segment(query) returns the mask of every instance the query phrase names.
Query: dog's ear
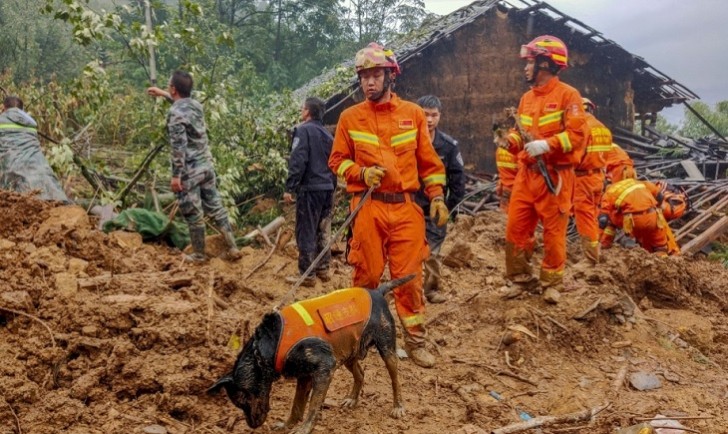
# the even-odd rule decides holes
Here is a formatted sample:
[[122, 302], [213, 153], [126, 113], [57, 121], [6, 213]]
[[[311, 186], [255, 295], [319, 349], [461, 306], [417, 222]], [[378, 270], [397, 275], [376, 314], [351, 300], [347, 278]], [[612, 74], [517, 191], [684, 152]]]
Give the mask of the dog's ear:
[[232, 372], [225, 375], [221, 378], [213, 385], [207, 389], [206, 394], [213, 395], [219, 392], [220, 389], [224, 387], [232, 386], [234, 385], [233, 376], [232, 378]]

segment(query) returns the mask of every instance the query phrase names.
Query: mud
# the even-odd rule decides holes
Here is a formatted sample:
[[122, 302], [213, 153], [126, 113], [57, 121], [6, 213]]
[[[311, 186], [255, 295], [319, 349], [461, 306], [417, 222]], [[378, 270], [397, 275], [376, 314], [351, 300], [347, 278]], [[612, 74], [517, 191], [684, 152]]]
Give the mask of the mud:
[[[610, 249], [597, 269], [578, 261], [578, 249], [572, 248], [565, 293], [559, 306], [546, 305], [537, 294], [504, 301], [507, 284], [503, 279], [504, 217], [496, 212], [459, 218], [442, 250], [448, 256], [456, 239], [466, 243], [473, 254], [442, 267], [448, 303], [428, 306], [429, 341], [439, 361], [435, 369], [422, 369], [404, 359], [399, 368], [408, 415], [399, 421], [388, 417], [392, 393], [383, 363], [373, 354], [364, 361], [365, 384], [359, 408], [348, 410], [339, 407], [352, 382], [345, 368], [336, 373], [316, 433], [476, 433], [519, 422], [519, 410], [534, 416], [566, 414], [611, 403], [589, 426], [584, 422], [541, 429], [544, 434], [571, 427], [571, 432], [606, 433], [634, 423], [634, 418], [659, 414], [713, 417], [683, 422], [689, 428], [707, 433], [728, 433], [728, 271], [718, 263], [686, 258], [657, 258], [639, 250]], [[243, 415], [223, 396], [208, 397], [204, 390], [233, 365], [238, 346], [261, 319], [291, 288], [285, 278], [296, 274], [295, 248], [282, 246], [252, 276], [250, 272], [266, 258], [268, 248], [244, 247], [245, 258], [233, 263], [214, 258], [204, 265], [185, 265], [179, 252], [164, 246], [143, 244], [135, 234], [102, 234], [82, 208], [56, 206], [19, 195], [0, 192], [0, 434], [67, 433], [249, 433]], [[274, 422], [287, 417], [295, 384], [283, 381], [275, 385], [268, 422], [255, 433], [269, 433]], [[296, 297], [304, 298], [349, 285], [351, 269], [337, 256], [334, 261], [332, 281], [297, 290]], [[626, 367], [627, 376], [640, 370], [658, 375], [662, 388], [639, 392], [625, 383], [614, 385], [616, 375]], [[497, 391], [504, 400], [496, 401], [489, 392]]]

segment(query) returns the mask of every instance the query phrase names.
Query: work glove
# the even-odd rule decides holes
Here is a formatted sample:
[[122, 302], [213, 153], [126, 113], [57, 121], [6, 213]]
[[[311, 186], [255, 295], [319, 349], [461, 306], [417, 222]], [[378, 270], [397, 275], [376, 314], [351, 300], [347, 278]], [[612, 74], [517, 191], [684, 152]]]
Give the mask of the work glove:
[[381, 181], [385, 174], [386, 169], [381, 167], [374, 166], [368, 167], [362, 169], [361, 173], [361, 177], [367, 186], [371, 187], [373, 186], [378, 188], [381, 183]]
[[550, 149], [548, 144], [546, 140], [535, 140], [526, 144], [524, 150], [532, 157], [536, 157], [543, 154], [547, 153]]
[[598, 216], [598, 220], [599, 228], [603, 230], [608, 226], [609, 222], [609, 218], [607, 214], [601, 214]]
[[448, 217], [448, 210], [445, 204], [443, 196], [438, 196], [433, 198], [430, 204], [430, 218], [438, 227], [442, 227], [447, 223]]

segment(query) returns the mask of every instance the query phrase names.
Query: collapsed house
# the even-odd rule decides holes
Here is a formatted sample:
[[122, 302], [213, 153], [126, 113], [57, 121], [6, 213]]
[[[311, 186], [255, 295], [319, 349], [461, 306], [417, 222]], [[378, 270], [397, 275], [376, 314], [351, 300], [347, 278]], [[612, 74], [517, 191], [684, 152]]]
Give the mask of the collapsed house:
[[[497, 206], [492, 190], [485, 184], [496, 171], [492, 127], [494, 122], [503, 116], [503, 108], [517, 105], [528, 86], [523, 77], [524, 62], [518, 56], [520, 47], [538, 35], [549, 34], [562, 39], [568, 46], [570, 67], [561, 73], [562, 79], [597, 104], [596, 116], [612, 130], [615, 139], [635, 160], [638, 171], [643, 177], [681, 179], [692, 195], [698, 195], [698, 205], [707, 205], [713, 214], [716, 197], [728, 192], [728, 183], [714, 180], [726, 177], [728, 143], [720, 135], [695, 141], [663, 135], [654, 129], [658, 113], [665, 108], [699, 98], [695, 93], [584, 23], [561, 12], [547, 3], [534, 0], [479, 0], [450, 14], [425, 23], [419, 29], [388, 45], [395, 51], [403, 73], [397, 77], [396, 92], [405, 99], [414, 100], [425, 94], [436, 94], [443, 103], [442, 129], [458, 139], [467, 170], [482, 176], [468, 176], [479, 185], [469, 186], [472, 194], [462, 207], [466, 214]], [[353, 61], [343, 65], [352, 75], [333, 95], [324, 95], [328, 107], [323, 123], [335, 126], [342, 110], [364, 99], [353, 73]], [[728, 229], [728, 220], [717, 222], [711, 218], [696, 220], [703, 215], [692, 211], [681, 220], [673, 222], [672, 227], [687, 226], [681, 237], [686, 244], [700, 237], [701, 231], [720, 233]], [[336, 69], [314, 79], [296, 92], [300, 97], [335, 79]], [[694, 246], [698, 251], [708, 244], [702, 240]], [[636, 128], [642, 135], [633, 133]]]
[[[424, 24], [420, 29], [391, 44], [402, 67], [402, 74], [397, 78], [396, 91], [402, 98], [414, 100], [425, 94], [436, 94], [443, 103], [442, 129], [458, 139], [465, 162], [477, 172], [495, 173], [492, 121], [502, 116], [504, 107], [516, 106], [528, 86], [523, 77], [524, 64], [518, 54], [521, 45], [542, 34], [550, 34], [562, 39], [568, 46], [570, 67], [561, 74], [564, 80], [598, 105], [596, 116], [610, 128], [620, 127], [632, 131], [636, 119], [650, 122], [661, 109], [698, 97], [695, 93], [651, 66], [643, 59], [630, 53], [589, 26], [560, 12], [546, 3], [532, 0], [480, 0], [438, 19]], [[325, 124], [335, 124], [342, 110], [363, 99], [353, 77], [349, 87], [328, 98]], [[310, 89], [332, 77], [333, 71], [317, 78], [303, 89]]]

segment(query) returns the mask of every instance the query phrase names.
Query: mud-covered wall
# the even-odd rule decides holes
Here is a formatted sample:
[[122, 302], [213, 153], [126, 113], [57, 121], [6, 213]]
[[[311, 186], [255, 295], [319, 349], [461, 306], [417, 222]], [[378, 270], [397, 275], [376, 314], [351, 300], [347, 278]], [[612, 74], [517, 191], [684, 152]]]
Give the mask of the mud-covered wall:
[[[561, 74], [562, 80], [576, 88], [598, 106], [596, 115], [608, 126], [619, 126], [632, 129], [634, 114], [632, 82], [632, 58], [610, 46], [595, 48], [594, 43], [547, 18], [535, 17], [530, 24], [527, 18], [494, 8], [474, 21], [428, 47], [402, 64], [402, 75], [398, 78], [395, 91], [403, 98], [414, 101], [422, 95], [433, 94], [439, 97], [443, 104], [440, 127], [459, 141], [466, 166], [470, 171], [494, 173], [495, 169], [492, 129], [493, 121], [502, 117], [504, 108], [518, 105], [520, 98], [528, 89], [523, 72], [525, 64], [519, 57], [520, 46], [541, 34], [551, 34], [564, 40], [569, 48], [571, 66]], [[352, 102], [348, 101], [327, 116], [327, 122], [335, 122], [341, 110]]]

